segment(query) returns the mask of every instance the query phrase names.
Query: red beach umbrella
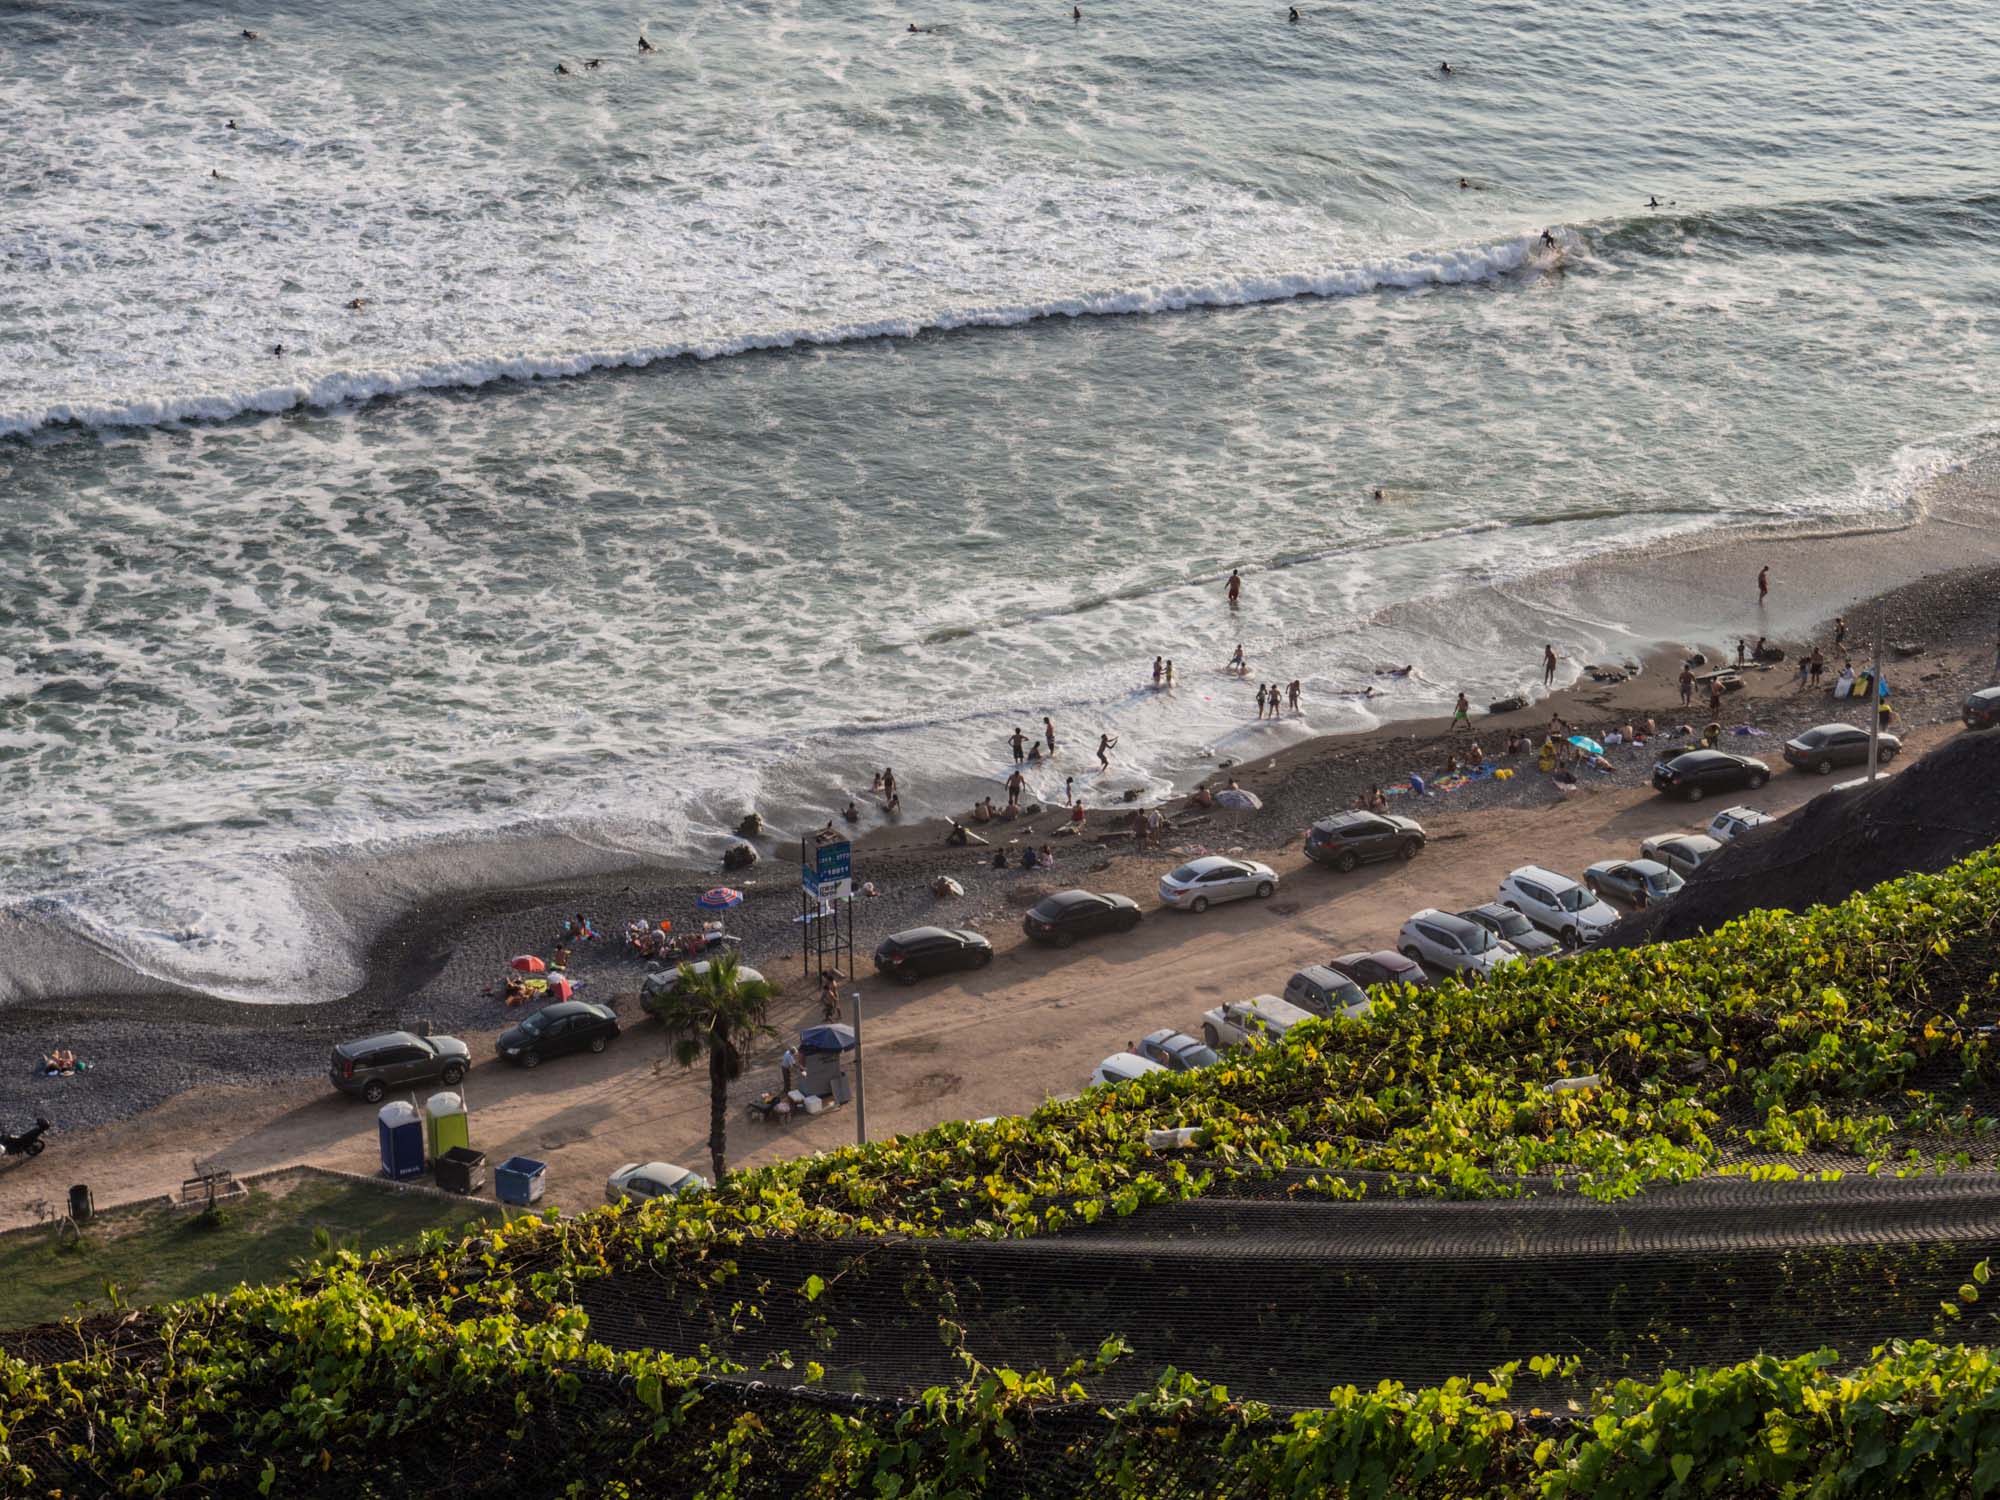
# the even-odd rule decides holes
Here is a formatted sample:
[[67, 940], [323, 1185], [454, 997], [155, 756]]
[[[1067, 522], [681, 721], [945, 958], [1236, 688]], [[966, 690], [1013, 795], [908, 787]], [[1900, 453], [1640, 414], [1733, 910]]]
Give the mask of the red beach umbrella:
[[541, 958], [531, 955], [519, 955], [510, 960], [512, 969], [520, 972], [538, 974], [545, 972], [546, 964]]

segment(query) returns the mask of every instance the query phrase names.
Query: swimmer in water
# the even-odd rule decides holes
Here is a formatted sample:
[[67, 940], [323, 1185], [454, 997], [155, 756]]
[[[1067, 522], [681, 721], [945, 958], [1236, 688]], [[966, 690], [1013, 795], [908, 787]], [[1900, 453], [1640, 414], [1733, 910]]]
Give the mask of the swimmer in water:
[[226, 128], [233, 131], [237, 129], [237, 125], [233, 118], [227, 120]]
[[212, 179], [220, 180], [221, 175], [217, 169], [211, 169], [210, 175]]
[[1468, 178], [1461, 176], [1458, 181], [1458, 187], [1462, 190], [1470, 189], [1471, 185]]
[[1649, 196], [1649, 200], [1647, 206], [1649, 208], [1657, 208], [1661, 206], [1656, 196]]
[[601, 65], [602, 59], [593, 58], [584, 63], [587, 70], [597, 70]]
[[641, 53], [652, 53], [657, 50], [642, 33], [639, 37], [637, 45], [638, 49]]
[[1300, 15], [1296, 7], [1289, 8], [1288, 21], [1295, 24], [1300, 20]]
[[273, 346], [272, 353], [274, 357], [282, 357], [286, 350], [281, 342]]
[[1378, 487], [1373, 492], [1373, 499], [1378, 502], [1383, 501], [1385, 497], [1382, 489]]
[[569, 76], [570, 72], [564, 63], [558, 63], [554, 69], [555, 73], [562, 76]]
[[259, 33], [253, 30], [247, 28], [242, 30], [240, 34], [242, 39], [254, 41], [259, 39]]
[[1072, 16], [1073, 21], [1080, 22], [1081, 16], [1080, 7], [1073, 5]]
[[359, 297], [355, 297], [346, 305], [349, 310], [362, 310], [366, 305], [365, 299]]
[[1545, 229], [1542, 233], [1541, 237], [1541, 241], [1544, 247], [1553, 249], [1557, 247], [1557, 241], [1550, 230]]
[[1453, 70], [1448, 61], [1440, 63], [1438, 71], [1442, 75], [1448, 76], [1453, 74]]

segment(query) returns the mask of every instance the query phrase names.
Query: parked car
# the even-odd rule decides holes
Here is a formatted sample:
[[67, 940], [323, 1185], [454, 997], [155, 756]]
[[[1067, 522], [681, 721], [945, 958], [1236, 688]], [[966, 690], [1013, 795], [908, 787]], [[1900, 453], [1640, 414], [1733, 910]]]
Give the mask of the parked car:
[[1427, 838], [1422, 827], [1410, 817], [1359, 811], [1337, 813], [1312, 824], [1303, 849], [1308, 858], [1342, 871], [1350, 871], [1362, 863], [1396, 857], [1411, 859], [1423, 848]]
[[1515, 870], [1500, 883], [1499, 902], [1522, 913], [1532, 923], [1555, 936], [1565, 948], [1575, 948], [1597, 942], [1617, 923], [1618, 913], [1579, 882], [1532, 864]]
[[549, 1005], [527, 1016], [497, 1039], [496, 1050], [504, 1060], [532, 1069], [549, 1057], [580, 1051], [600, 1053], [621, 1031], [614, 1012], [607, 1006], [585, 1002], [571, 1001]]
[[[657, 1013], [661, 1003], [673, 997], [680, 990], [681, 978], [679, 965], [648, 974], [641, 984], [640, 995], [641, 1008], [651, 1015]], [[764, 982], [761, 972], [742, 964], [737, 971], [739, 979], [743, 983]], [[699, 960], [687, 966], [698, 979], [706, 975], [710, 965], [709, 960]]]
[[[1796, 768], [1829, 775], [1836, 766], [1866, 765], [1869, 755], [1869, 734], [1867, 730], [1843, 723], [1829, 723], [1807, 730], [1785, 743], [1783, 753], [1787, 762]], [[1888, 762], [1900, 748], [1900, 740], [1894, 735], [1885, 732], [1878, 735], [1878, 764]]]
[[675, 1196], [705, 1191], [709, 1185], [706, 1179], [691, 1170], [667, 1162], [653, 1161], [642, 1163], [629, 1163], [617, 1169], [607, 1179], [605, 1196], [607, 1202], [616, 1203], [628, 1198], [645, 1199]]
[[1519, 955], [1484, 925], [1434, 908], [1425, 908], [1407, 919], [1398, 935], [1398, 947], [1405, 957], [1443, 972], [1482, 977], [1508, 963], [1518, 962]]
[[1655, 903], [1669, 899], [1682, 888], [1685, 882], [1681, 875], [1656, 859], [1646, 858], [1635, 860], [1607, 860], [1593, 863], [1585, 871], [1585, 884], [1597, 895], [1636, 909], [1643, 909]]
[[1762, 760], [1711, 749], [1689, 751], [1654, 764], [1651, 783], [1660, 793], [1697, 801], [1714, 792], [1762, 787], [1769, 779], [1769, 768]]
[[1296, 1025], [1318, 1018], [1292, 1003], [1273, 995], [1259, 995], [1246, 1000], [1229, 1002], [1204, 1012], [1203, 1040], [1212, 1050], [1244, 1044], [1254, 1036], [1262, 1043], [1276, 1041]]
[[332, 1050], [329, 1079], [338, 1091], [359, 1096], [370, 1103], [379, 1103], [391, 1089], [436, 1082], [451, 1086], [461, 1082], [469, 1066], [469, 1046], [451, 1036], [421, 1037], [407, 1031], [396, 1031], [336, 1045]]
[[1356, 1018], [1367, 1014], [1371, 1007], [1367, 996], [1356, 982], [1326, 966], [1310, 965], [1292, 975], [1286, 986], [1283, 998], [1301, 1009], [1322, 1017], [1340, 1016]]
[[1149, 1034], [1140, 1041], [1137, 1052], [1171, 1071], [1187, 1071], [1212, 1065], [1219, 1060], [1215, 1051], [1204, 1043], [1168, 1027]]
[[1752, 828], [1775, 821], [1770, 815], [1746, 806], [1735, 806], [1718, 811], [1711, 819], [1706, 831], [1709, 836], [1721, 842], [1728, 842]]
[[1409, 984], [1420, 988], [1429, 987], [1431, 981], [1421, 965], [1392, 950], [1347, 953], [1329, 961], [1328, 967], [1365, 987], [1381, 984]]
[[921, 927], [897, 933], [885, 938], [874, 951], [873, 960], [877, 973], [913, 986], [920, 978], [950, 972], [982, 968], [992, 961], [993, 953], [990, 941], [976, 931]]
[[1136, 903], [1123, 895], [1091, 893], [1076, 888], [1052, 894], [1028, 910], [1023, 921], [1024, 932], [1031, 940], [1059, 947], [1068, 947], [1079, 937], [1105, 932], [1128, 932], [1138, 925], [1141, 915]]
[[1210, 855], [1198, 858], [1160, 877], [1159, 896], [1163, 905], [1200, 913], [1213, 904], [1249, 897], [1268, 898], [1276, 889], [1279, 878], [1273, 868], [1259, 862]]
[[2000, 685], [1974, 691], [1965, 698], [1962, 707], [1962, 717], [1967, 730], [1980, 730], [1993, 727], [1996, 723], [2000, 723]]
[[1559, 956], [1563, 950], [1557, 940], [1533, 925], [1521, 912], [1494, 902], [1458, 912], [1460, 917], [1485, 927], [1525, 959], [1531, 959]]
[[1121, 1052], [1105, 1058], [1092, 1072], [1090, 1085], [1099, 1085], [1125, 1083], [1148, 1074], [1168, 1071], [1162, 1064], [1130, 1052]]
[[1676, 834], [1654, 835], [1641, 842], [1640, 858], [1664, 865], [1684, 879], [1718, 855], [1723, 846], [1717, 839], [1704, 834]]

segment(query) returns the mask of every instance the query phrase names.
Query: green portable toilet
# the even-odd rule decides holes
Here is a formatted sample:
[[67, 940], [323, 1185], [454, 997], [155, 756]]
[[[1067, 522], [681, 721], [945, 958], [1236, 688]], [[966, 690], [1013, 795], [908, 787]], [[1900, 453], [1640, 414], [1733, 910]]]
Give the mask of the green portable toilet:
[[469, 1147], [469, 1120], [462, 1097], [456, 1092], [442, 1091], [429, 1097], [425, 1107], [427, 1144], [430, 1158], [434, 1161], [454, 1147]]

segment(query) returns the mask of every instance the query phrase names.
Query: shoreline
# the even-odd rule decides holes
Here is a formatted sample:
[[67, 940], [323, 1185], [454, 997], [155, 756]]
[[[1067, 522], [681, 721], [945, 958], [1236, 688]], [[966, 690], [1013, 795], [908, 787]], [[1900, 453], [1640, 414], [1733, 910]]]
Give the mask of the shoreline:
[[[1656, 554], [1611, 554], [1514, 582], [1484, 585], [1446, 598], [1389, 605], [1374, 618], [1431, 635], [1449, 627], [1472, 633], [1504, 615], [1520, 639], [1523, 616], [1559, 636], [1561, 621], [1582, 618], [1625, 644], [1606, 660], [1652, 681], [1686, 649], [1705, 649], [1714, 660], [1735, 634], [1766, 634], [1782, 645], [1817, 637], [1835, 614], [1861, 615], [1981, 566], [1973, 554], [2000, 559], [2000, 531], [1987, 519], [2000, 463], [1982, 463], [1931, 482], [1919, 515], [1906, 525], [1816, 533], [1738, 531]], [[358, 985], [326, 1001], [273, 1002], [233, 999], [136, 972], [77, 935], [15, 916], [0, 917], [0, 926], [21, 972], [74, 975], [58, 989], [39, 985], [0, 1007], [0, 1036], [16, 1035], [31, 1016], [48, 1023], [142, 1009], [182, 1018], [282, 1024], [388, 1009], [427, 989], [449, 966], [454, 932], [543, 908], [631, 899], [670, 903], [716, 882], [740, 885], [762, 904], [781, 891], [796, 900], [790, 868], [797, 833], [771, 817], [752, 871], [729, 873], [683, 858], [604, 860], [607, 848], [557, 836], [503, 835], [561, 872], [530, 882], [423, 886], [454, 876], [455, 848], [430, 847], [357, 869], [330, 868], [311, 896], [350, 925], [365, 956]], [[1384, 766], [1397, 748], [1416, 759], [1449, 728], [1444, 715], [1420, 713], [1361, 728], [1320, 733], [1241, 758], [1217, 754], [1171, 775], [1172, 795], [1093, 805], [1085, 845], [1103, 846], [1106, 821], [1122, 822], [1131, 809], [1158, 806], [1183, 816], [1194, 785], [1234, 776], [1248, 789], [1267, 797], [1304, 768]], [[1554, 711], [1578, 726], [1660, 701], [1639, 687], [1615, 693], [1583, 676], [1547, 691], [1538, 684], [1538, 662], [1523, 661], [1522, 680], [1466, 684], [1474, 703], [1474, 736], [1502, 737], [1517, 727], [1534, 734]], [[929, 814], [865, 827], [851, 835], [865, 877], [897, 882], [966, 853], [943, 848], [947, 817]], [[1065, 846], [1066, 809], [1045, 803], [1041, 812], [1009, 824], [968, 825], [1002, 848], [1027, 836]], [[1769, 561], [1777, 583], [1765, 608], [1730, 597], [1724, 580], [1748, 592], [1759, 564]], [[1240, 823], [1245, 848], [1276, 848], [1268, 811]], [[1506, 716], [1487, 715], [1480, 705], [1509, 693], [1526, 697], [1527, 707]], [[1905, 599], [1895, 632], [1906, 632], [1932, 610]]]

